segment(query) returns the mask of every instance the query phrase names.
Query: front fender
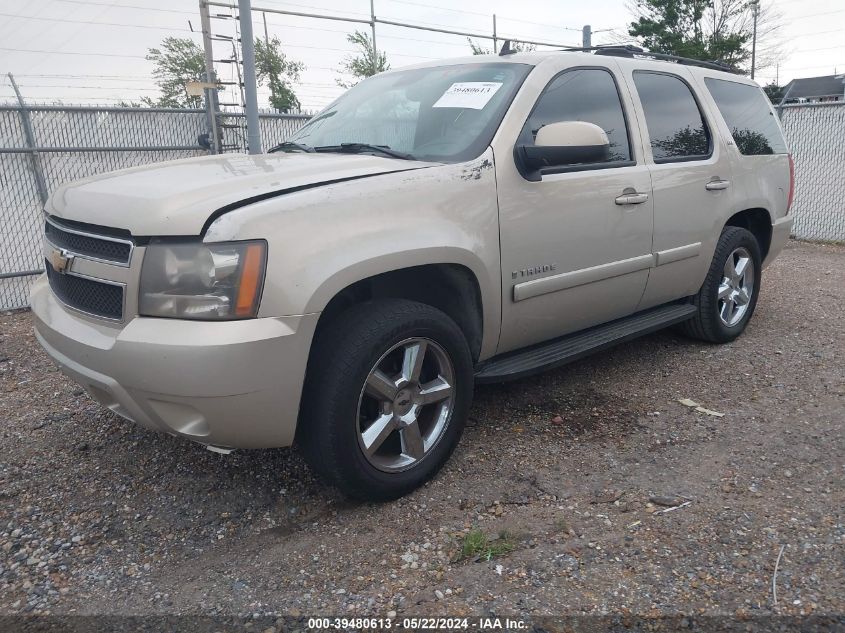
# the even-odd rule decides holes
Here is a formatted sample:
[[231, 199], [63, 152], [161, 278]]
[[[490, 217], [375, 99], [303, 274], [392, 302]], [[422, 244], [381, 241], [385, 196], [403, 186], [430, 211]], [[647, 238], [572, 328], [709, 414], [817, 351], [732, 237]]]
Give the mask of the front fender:
[[483, 358], [495, 352], [501, 319], [501, 296], [497, 201], [492, 152], [488, 149], [484, 155], [468, 163], [443, 165], [329, 185], [261, 201], [227, 213], [208, 229], [215, 241], [260, 238], [268, 240], [268, 268], [259, 316], [278, 316], [321, 312], [336, 294], [357, 282], [382, 273], [428, 264], [459, 264], [474, 273], [481, 293], [484, 328], [481, 352]]

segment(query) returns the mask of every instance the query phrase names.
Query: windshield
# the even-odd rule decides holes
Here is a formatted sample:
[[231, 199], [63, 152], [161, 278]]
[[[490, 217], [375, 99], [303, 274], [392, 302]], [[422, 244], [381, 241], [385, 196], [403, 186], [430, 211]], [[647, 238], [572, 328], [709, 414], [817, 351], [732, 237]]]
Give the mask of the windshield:
[[[531, 66], [511, 63], [483, 63], [423, 68], [400, 71], [375, 76], [357, 84], [288, 138], [288, 142], [325, 150], [336, 148], [341, 151], [341, 144], [364, 144], [386, 147], [414, 159], [442, 162], [458, 162], [475, 158], [488, 146], [508, 106]], [[359, 151], [369, 151], [359, 146]]]

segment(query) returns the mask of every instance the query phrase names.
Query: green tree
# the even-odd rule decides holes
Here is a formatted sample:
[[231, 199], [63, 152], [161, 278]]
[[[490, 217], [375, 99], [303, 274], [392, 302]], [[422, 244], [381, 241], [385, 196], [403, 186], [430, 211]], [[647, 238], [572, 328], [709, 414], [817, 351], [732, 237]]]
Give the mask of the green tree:
[[[499, 51], [485, 48], [468, 37], [466, 38], [471, 48], [473, 55], [483, 55], [498, 54]], [[510, 49], [515, 52], [530, 52], [537, 49], [534, 45], [511, 41]]]
[[774, 105], [778, 105], [783, 98], [784, 94], [784, 87], [778, 85], [773, 81], [762, 88], [770, 100]]
[[[146, 58], [155, 65], [153, 73], [162, 96], [155, 100], [146, 97], [142, 100], [146, 105], [162, 107], [202, 107], [203, 96], [188, 96], [186, 89], [188, 81], [203, 81], [205, 77], [204, 53], [201, 47], [189, 38], [166, 37], [160, 47], [150, 49]], [[288, 59], [281, 50], [281, 42], [276, 36], [266, 42], [255, 39], [256, 74], [259, 85], [270, 87], [270, 106], [281, 111], [288, 112], [299, 108], [300, 104], [291, 84], [298, 81], [305, 67], [302, 63]]]
[[355, 79], [349, 82], [342, 77], [335, 80], [339, 85], [345, 88], [351, 87], [366, 78], [390, 69], [385, 53], [376, 51], [373, 45], [372, 38], [364, 32], [356, 30], [354, 33], [347, 35], [347, 41], [358, 48], [356, 53], [345, 58], [341, 65], [340, 72], [344, 75], [350, 75]]
[[629, 25], [629, 34], [640, 39], [643, 45], [650, 51], [705, 60], [715, 60], [738, 66], [751, 57], [747, 45], [751, 38], [750, 18], [752, 1], [748, 0], [636, 0], [635, 9], [638, 18]]
[[301, 62], [289, 60], [281, 50], [281, 43], [278, 37], [274, 36], [267, 41], [256, 39], [255, 45], [256, 71], [259, 84], [267, 85], [270, 90], [269, 102], [271, 107], [282, 112], [289, 112], [300, 109], [300, 103], [291, 85], [299, 81], [301, 72], [305, 70], [305, 65]]
[[153, 73], [162, 95], [155, 101], [146, 96], [143, 100], [147, 105], [163, 107], [202, 107], [202, 97], [187, 95], [186, 85], [190, 81], [202, 81], [205, 76], [205, 70], [203, 50], [193, 40], [186, 38], [166, 37], [158, 48], [150, 48], [145, 58], [155, 65]]

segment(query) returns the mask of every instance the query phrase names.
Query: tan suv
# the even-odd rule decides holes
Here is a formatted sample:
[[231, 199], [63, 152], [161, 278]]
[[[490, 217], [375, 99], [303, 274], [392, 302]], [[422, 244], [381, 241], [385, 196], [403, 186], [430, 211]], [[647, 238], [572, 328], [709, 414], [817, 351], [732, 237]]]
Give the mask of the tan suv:
[[475, 382], [503, 381], [555, 366], [639, 335], [676, 323], [691, 335], [709, 342], [729, 342], [743, 331], [755, 308], [763, 269], [781, 250], [790, 233], [791, 164], [776, 116], [758, 85], [710, 64], [614, 48], [583, 52], [520, 53], [467, 58], [424, 64], [375, 76], [349, 90], [269, 154], [208, 156], [134, 168], [65, 185], [49, 198], [44, 241], [47, 273], [34, 284], [31, 301], [38, 340], [63, 369], [98, 401], [126, 419], [221, 450], [298, 445], [317, 471], [354, 498], [385, 499], [406, 493], [432, 476], [452, 453], [463, 431]]

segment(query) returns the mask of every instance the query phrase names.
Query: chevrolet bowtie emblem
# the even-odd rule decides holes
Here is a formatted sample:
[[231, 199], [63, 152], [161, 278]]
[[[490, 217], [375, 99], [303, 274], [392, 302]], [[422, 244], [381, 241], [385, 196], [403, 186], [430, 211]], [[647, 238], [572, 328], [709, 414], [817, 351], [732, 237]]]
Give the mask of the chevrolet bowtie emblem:
[[49, 253], [49, 262], [55, 271], [63, 274], [69, 270], [74, 257], [73, 255], [68, 253], [65, 249], [55, 248]]

